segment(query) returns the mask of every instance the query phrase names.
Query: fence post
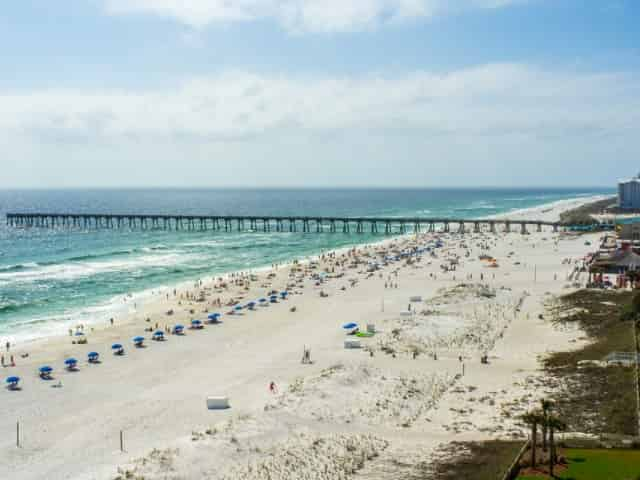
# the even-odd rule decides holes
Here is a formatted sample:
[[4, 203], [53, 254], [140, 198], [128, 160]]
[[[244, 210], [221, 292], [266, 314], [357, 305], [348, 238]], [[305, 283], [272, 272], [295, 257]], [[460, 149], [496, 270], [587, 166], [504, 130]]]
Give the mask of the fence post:
[[124, 443], [123, 432], [124, 431], [120, 430], [120, 451], [122, 452], [126, 451], [124, 449]]
[[18, 420], [16, 423], [16, 445], [19, 449], [20, 445], [20, 423]]

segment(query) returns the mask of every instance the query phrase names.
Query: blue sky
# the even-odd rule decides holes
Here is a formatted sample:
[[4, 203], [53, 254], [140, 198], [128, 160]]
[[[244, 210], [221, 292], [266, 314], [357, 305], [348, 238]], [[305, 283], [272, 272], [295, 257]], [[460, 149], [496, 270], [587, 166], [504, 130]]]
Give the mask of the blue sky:
[[640, 3], [633, 0], [590, 1], [562, 0], [73, 0], [55, 2], [24, 0], [5, 4], [0, 19], [0, 167], [0, 187], [137, 186], [293, 186], [608, 185], [640, 169]]

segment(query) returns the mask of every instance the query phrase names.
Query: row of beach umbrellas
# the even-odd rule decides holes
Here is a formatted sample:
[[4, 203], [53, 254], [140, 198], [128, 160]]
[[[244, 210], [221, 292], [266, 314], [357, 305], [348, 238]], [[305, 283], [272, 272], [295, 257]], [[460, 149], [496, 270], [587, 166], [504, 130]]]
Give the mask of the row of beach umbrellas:
[[[244, 307], [241, 305], [236, 305], [233, 310], [238, 312], [244, 308], [252, 309], [257, 304], [277, 303], [278, 295], [270, 295], [268, 301], [267, 298], [259, 298], [256, 302], [252, 301], [247, 303]], [[43, 365], [37, 370], [40, 378], [47, 380], [52, 379], [53, 369], [50, 365]], [[7, 387], [11, 390], [19, 390], [20, 377], [16, 376], [11, 376], [6, 379]], [[77, 370], [78, 362], [76, 358], [71, 357], [64, 360], [65, 368], [69, 371], [73, 371]], [[112, 343], [111, 349], [115, 355], [122, 356], [125, 351], [124, 346], [120, 343]], [[95, 364], [99, 363], [99, 352], [92, 351], [87, 354], [87, 358], [89, 363]], [[134, 346], [140, 348], [144, 346], [145, 337], [141, 336], [137, 336], [132, 339]], [[207, 316], [209, 323], [218, 323], [221, 317], [221, 313], [212, 313]], [[191, 329], [200, 329], [205, 326], [202, 320], [195, 319], [191, 321]], [[158, 341], [164, 340], [165, 332], [161, 330], [157, 330], [152, 335], [152, 339]], [[185, 329], [184, 325], [178, 324], [173, 327], [173, 333], [179, 335], [183, 334]], [[284, 291], [278, 293], [282, 299], [286, 299], [288, 292]]]

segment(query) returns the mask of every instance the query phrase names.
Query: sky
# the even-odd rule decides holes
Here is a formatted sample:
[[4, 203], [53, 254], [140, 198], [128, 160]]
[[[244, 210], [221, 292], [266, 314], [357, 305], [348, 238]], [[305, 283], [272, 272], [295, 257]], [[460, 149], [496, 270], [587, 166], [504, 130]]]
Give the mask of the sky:
[[487, 186], [609, 186], [640, 171], [640, 2], [633, 0], [65, 0], [4, 2], [0, 14], [0, 188], [133, 187], [174, 186], [178, 187], [377, 186], [400, 187]]

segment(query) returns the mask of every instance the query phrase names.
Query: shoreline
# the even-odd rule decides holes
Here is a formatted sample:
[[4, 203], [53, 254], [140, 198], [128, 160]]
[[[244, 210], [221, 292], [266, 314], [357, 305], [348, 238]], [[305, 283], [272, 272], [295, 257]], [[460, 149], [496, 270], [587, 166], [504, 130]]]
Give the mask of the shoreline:
[[[113, 297], [104, 302], [93, 304], [78, 311], [66, 313], [57, 317], [77, 316], [91, 309], [104, 309], [105, 313], [94, 320], [81, 322], [75, 318], [60, 321], [50, 320], [51, 324], [59, 324], [48, 328], [60, 330], [60, 333], [34, 334], [25, 334], [2, 335], [17, 348], [24, 348], [34, 345], [38, 345], [51, 339], [66, 338], [66, 332], [69, 328], [73, 329], [80, 324], [90, 328], [95, 328], [108, 322], [110, 318], [130, 318], [136, 315], [136, 308], [132, 312], [131, 304], [138, 305], [143, 308], [148, 303], [152, 303], [165, 294], [174, 290], [188, 290], [196, 283], [208, 278], [210, 283], [217, 278], [229, 278], [233, 275], [241, 273], [265, 272], [271, 269], [271, 265], [260, 265], [247, 270], [233, 270], [217, 273], [213, 272], [203, 277], [182, 280], [174, 284], [164, 284], [135, 292], [126, 292]], [[595, 202], [608, 197], [608, 195], [593, 195], [588, 196], [557, 200], [539, 205], [522, 209], [518, 209], [483, 217], [487, 219], [499, 219], [512, 218], [516, 220], [520, 216], [537, 213], [542, 217], [535, 220], [556, 220], [545, 214], [557, 208], [569, 210]], [[384, 246], [391, 242], [405, 238], [411, 238], [415, 234], [408, 233], [403, 235], [397, 235], [370, 242], [357, 242], [331, 251], [341, 254], [351, 249], [367, 245], [374, 245]], [[279, 264], [283, 266], [290, 265], [296, 261], [308, 262], [320, 256], [323, 252], [314, 252], [299, 259], [291, 258]], [[126, 307], [120, 303], [126, 298], [129, 306]]]

